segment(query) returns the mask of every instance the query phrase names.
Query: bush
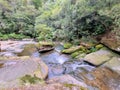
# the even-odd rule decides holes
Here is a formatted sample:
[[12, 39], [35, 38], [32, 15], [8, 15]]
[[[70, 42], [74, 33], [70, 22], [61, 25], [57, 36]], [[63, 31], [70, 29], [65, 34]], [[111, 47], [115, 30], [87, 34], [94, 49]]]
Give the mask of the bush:
[[13, 33], [9, 34], [4, 34], [0, 33], [0, 40], [5, 40], [12, 39], [16, 39], [20, 40], [26, 38], [31, 38], [28, 36], [26, 36], [22, 34], [17, 34]]

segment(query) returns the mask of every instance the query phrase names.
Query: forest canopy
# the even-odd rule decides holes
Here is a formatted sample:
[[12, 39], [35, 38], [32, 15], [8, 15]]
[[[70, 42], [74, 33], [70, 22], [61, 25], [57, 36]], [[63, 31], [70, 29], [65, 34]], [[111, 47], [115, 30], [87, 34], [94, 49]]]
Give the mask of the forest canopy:
[[79, 39], [86, 36], [94, 36], [102, 34], [110, 30], [120, 30], [120, 0], [0, 0], [0, 39], [16, 38], [23, 38], [27, 36], [30, 37], [35, 38], [39, 40], [65, 40], [70, 41], [75, 39]]

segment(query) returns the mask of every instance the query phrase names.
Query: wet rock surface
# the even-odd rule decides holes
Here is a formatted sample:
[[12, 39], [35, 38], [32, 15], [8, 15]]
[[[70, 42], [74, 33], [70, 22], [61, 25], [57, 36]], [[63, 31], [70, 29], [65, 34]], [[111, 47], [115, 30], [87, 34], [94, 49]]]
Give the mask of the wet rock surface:
[[[1, 46], [0, 59], [0, 89], [15, 90], [120, 90], [120, 55], [116, 54], [109, 50], [105, 48], [106, 49], [101, 49], [92, 53], [86, 55], [85, 58], [73, 59], [70, 55], [66, 54], [61, 54], [61, 52], [64, 48], [61, 44], [55, 45], [55, 46], [54, 50], [47, 52], [43, 53], [39, 53], [38, 50], [40, 47], [39, 43], [32, 41], [27, 40], [29, 41], [24, 40], [26, 41], [0, 41]], [[53, 45], [53, 43], [46, 43], [45, 41], [44, 45], [49, 45], [47, 44]], [[78, 49], [79, 45], [78, 47], [75, 47]]]

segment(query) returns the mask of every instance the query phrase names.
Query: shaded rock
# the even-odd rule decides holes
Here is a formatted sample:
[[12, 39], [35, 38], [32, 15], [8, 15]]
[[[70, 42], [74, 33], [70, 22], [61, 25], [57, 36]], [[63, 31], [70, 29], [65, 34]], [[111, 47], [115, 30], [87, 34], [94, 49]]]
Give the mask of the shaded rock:
[[109, 50], [105, 49], [101, 49], [101, 50], [91, 53], [85, 56], [84, 60], [94, 65], [98, 66], [112, 59], [112, 58], [117, 56], [118, 55], [114, 53]]
[[81, 46], [77, 46], [75, 47], [76, 46], [72, 47], [71, 48], [62, 50], [62, 53], [70, 54], [77, 51], [81, 51], [79, 50], [84, 51], [85, 49], [85, 47]]
[[106, 62], [103, 66], [105, 66], [116, 72], [120, 74], [120, 57], [113, 57], [110, 61]]
[[[93, 71], [89, 73], [85, 74], [79, 74], [84, 77], [83, 78], [83, 79], [88, 85], [93, 86], [98, 88], [98, 90], [120, 90], [120, 75], [117, 73], [108, 68], [102, 67], [103, 68], [98, 68]], [[88, 78], [88, 74], [91, 75], [92, 75], [93, 79], [90, 79]]]
[[102, 37], [100, 42], [102, 43], [111, 49], [116, 51], [119, 52], [120, 52], [120, 35], [117, 35], [118, 32], [117, 31], [113, 33], [114, 32], [111, 32], [107, 33]]
[[4, 88], [15, 87], [20, 86], [22, 85], [21, 80], [21, 78], [25, 76], [26, 75], [30, 75], [28, 76], [35, 77], [41, 79], [45, 79], [47, 77], [48, 73], [48, 68], [40, 59], [36, 58], [34, 58], [24, 57], [24, 59], [19, 57], [16, 57], [16, 60], [15, 57], [8, 57], [6, 58], [1, 58], [0, 63], [2, 63], [3, 64], [1, 68], [0, 69], [0, 88]]
[[54, 49], [54, 47], [50, 46], [43, 46], [39, 48], [38, 47], [38, 51], [41, 53], [50, 51]]

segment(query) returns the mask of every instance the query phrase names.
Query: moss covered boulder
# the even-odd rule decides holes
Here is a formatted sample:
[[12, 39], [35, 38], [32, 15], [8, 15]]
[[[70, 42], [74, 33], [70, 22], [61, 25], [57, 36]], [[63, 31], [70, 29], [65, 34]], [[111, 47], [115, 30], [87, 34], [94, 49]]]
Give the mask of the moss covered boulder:
[[66, 49], [70, 48], [72, 45], [71, 43], [64, 43], [63, 47]]
[[101, 49], [101, 50], [91, 53], [85, 56], [84, 60], [94, 65], [98, 66], [105, 63], [106, 62], [110, 60], [114, 57], [117, 57], [118, 55], [114, 53], [107, 49]]
[[53, 42], [41, 41], [39, 43], [40, 46], [54, 46], [54, 43]]
[[94, 47], [98, 50], [104, 47], [102, 44], [99, 44]]
[[72, 58], [74, 58], [83, 53], [85, 52], [83, 51], [77, 51], [71, 54]]
[[81, 46], [75, 46], [71, 47], [72, 48], [62, 50], [62, 53], [70, 54], [75, 52], [78, 51], [85, 51], [87, 49], [85, 47]]

